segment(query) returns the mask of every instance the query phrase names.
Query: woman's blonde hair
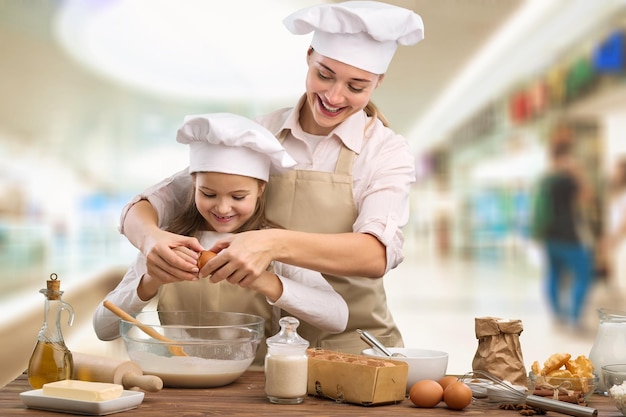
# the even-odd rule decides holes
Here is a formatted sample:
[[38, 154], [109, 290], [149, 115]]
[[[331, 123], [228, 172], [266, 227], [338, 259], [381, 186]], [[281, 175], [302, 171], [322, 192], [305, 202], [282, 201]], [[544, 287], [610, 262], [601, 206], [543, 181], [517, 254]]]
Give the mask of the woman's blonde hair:
[[387, 119], [373, 102], [369, 101], [367, 105], [365, 106], [364, 110], [367, 115], [372, 118], [366, 127], [366, 131], [376, 118], [380, 120], [385, 127], [389, 127], [389, 123]]

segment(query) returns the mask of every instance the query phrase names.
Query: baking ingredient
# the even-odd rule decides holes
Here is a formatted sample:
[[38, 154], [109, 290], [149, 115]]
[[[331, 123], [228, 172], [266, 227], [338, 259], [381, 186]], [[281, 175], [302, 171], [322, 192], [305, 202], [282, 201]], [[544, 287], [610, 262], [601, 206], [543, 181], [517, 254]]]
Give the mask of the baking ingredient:
[[37, 342], [29, 360], [27, 372], [29, 383], [33, 389], [39, 389], [46, 383], [72, 378], [73, 368], [72, 354], [65, 344], [61, 330], [61, 315], [64, 310], [69, 314], [68, 325], [72, 324], [74, 316], [73, 307], [60, 299], [63, 293], [60, 289], [60, 281], [54, 272], [47, 282], [46, 288], [39, 291], [45, 298], [43, 323], [37, 337]]
[[33, 389], [40, 389], [45, 383], [68, 379], [71, 377], [73, 371], [72, 367], [73, 363], [71, 354], [68, 349], [63, 346], [60, 347], [57, 342], [46, 342], [38, 341], [29, 361], [28, 372], [28, 377], [29, 383]]
[[431, 380], [422, 380], [415, 383], [409, 390], [409, 397], [412, 403], [418, 407], [427, 408], [435, 407], [443, 398], [444, 391], [441, 385], [437, 381]]
[[119, 398], [122, 394], [123, 390], [123, 386], [118, 384], [75, 380], [63, 380], [50, 383], [44, 384], [42, 390], [43, 395], [47, 396], [84, 401], [104, 401]]
[[[622, 311], [605, 308], [600, 308], [596, 310], [599, 320], [599, 324], [594, 342], [589, 354], [589, 358], [593, 365], [597, 374], [601, 375], [601, 367], [605, 365], [626, 363], [626, 312]], [[595, 390], [606, 395], [609, 387], [605, 385], [603, 378], [598, 378]]]
[[301, 398], [306, 396], [307, 392], [307, 370], [308, 362], [306, 354], [297, 356], [291, 355], [274, 355], [266, 357], [265, 366], [265, 372], [273, 376], [270, 378], [266, 378], [265, 391], [268, 396], [279, 398]]
[[621, 384], [612, 386], [609, 390], [609, 394], [613, 399], [616, 406], [622, 413], [626, 412], [626, 382]]
[[211, 251], [205, 251], [201, 252], [199, 257], [197, 261], [198, 268], [202, 269], [207, 262], [211, 259], [216, 256], [216, 253], [215, 253]]
[[458, 381], [458, 378], [454, 376], [448, 375], [450, 376], [445, 376], [441, 378], [437, 381], [442, 387], [444, 390], [445, 392], [445, 390], [450, 383]]
[[456, 381], [449, 384], [443, 393], [443, 399], [447, 406], [452, 409], [457, 410], [461, 410], [471, 404], [472, 398], [472, 392], [469, 386], [463, 382], [459, 381]]
[[270, 402], [278, 404], [298, 404], [302, 402], [307, 393], [308, 385], [308, 361], [307, 350], [309, 343], [296, 332], [300, 322], [296, 317], [287, 316], [281, 318], [279, 322], [281, 329], [278, 333], [266, 340], [268, 350], [265, 360], [265, 392]]
[[228, 360], [214, 359], [207, 359], [194, 356], [177, 356], [167, 357], [148, 352], [134, 351], [129, 353], [132, 360], [139, 364], [145, 374], [157, 376], [162, 379], [164, 385], [170, 387], [206, 388], [223, 386], [233, 382], [247, 369], [254, 359], [253, 354], [249, 358]]

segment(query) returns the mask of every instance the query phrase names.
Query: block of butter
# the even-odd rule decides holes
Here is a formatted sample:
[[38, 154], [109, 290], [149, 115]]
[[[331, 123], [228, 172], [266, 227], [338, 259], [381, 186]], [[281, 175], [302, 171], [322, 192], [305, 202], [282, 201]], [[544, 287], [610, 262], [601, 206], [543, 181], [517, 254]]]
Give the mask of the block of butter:
[[122, 394], [123, 390], [123, 386], [119, 384], [83, 381], [79, 380], [63, 380], [44, 384], [42, 388], [42, 392], [44, 396], [48, 396], [75, 400], [88, 401], [104, 401], [119, 398]]

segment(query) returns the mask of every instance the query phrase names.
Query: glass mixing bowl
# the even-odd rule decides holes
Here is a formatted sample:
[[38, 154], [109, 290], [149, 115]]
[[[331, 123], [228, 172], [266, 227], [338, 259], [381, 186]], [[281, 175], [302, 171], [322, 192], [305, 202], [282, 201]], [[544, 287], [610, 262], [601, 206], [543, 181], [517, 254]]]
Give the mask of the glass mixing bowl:
[[[202, 388], [223, 386], [233, 382], [246, 371], [255, 358], [260, 343], [264, 335], [264, 319], [259, 316], [248, 314], [229, 312], [149, 311], [145, 311], [135, 317], [143, 326], [121, 319], [120, 330], [130, 359], [137, 363], [145, 374], [155, 375], [161, 378], [165, 386]], [[148, 333], [153, 333], [154, 338], [139, 327], [148, 326]]]

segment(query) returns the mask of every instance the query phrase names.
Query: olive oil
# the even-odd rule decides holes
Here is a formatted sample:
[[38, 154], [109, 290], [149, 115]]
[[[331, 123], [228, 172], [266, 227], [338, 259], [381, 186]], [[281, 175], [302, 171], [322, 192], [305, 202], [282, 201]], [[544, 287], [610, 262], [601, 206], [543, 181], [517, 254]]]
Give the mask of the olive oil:
[[29, 383], [33, 389], [39, 389], [46, 383], [73, 378], [73, 360], [71, 352], [66, 346], [62, 335], [60, 322], [63, 309], [69, 313], [68, 325], [72, 324], [74, 316], [73, 307], [61, 300], [60, 282], [56, 274], [52, 274], [47, 282], [47, 288], [38, 291], [46, 296], [44, 308], [44, 320], [38, 336], [36, 345], [29, 361], [27, 374]]
[[29, 362], [28, 382], [34, 390], [42, 387], [45, 383], [68, 379], [72, 377], [73, 362], [71, 353], [65, 346], [58, 343], [38, 341]]

